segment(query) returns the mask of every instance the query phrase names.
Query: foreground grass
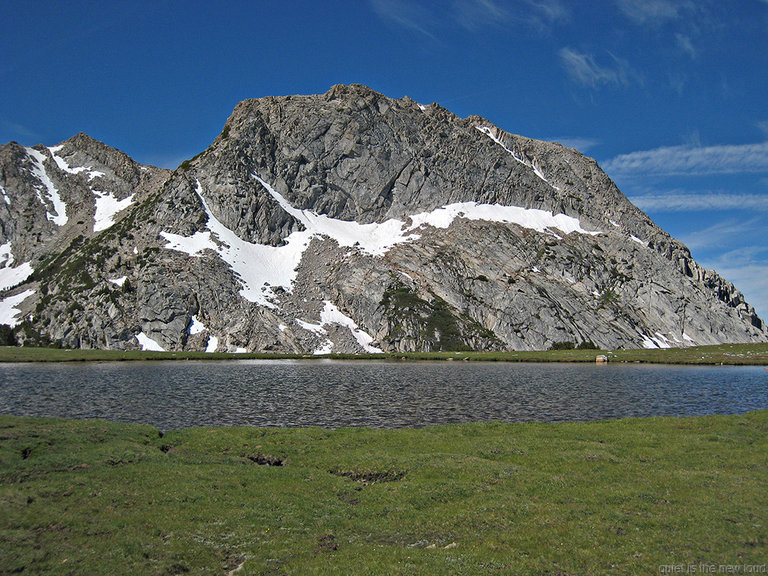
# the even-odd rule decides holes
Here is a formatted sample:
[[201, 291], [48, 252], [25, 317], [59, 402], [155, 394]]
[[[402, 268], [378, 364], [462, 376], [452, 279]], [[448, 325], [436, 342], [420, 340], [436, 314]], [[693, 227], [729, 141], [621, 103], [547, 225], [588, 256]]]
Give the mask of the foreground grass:
[[630, 362], [684, 364], [768, 365], [768, 344], [726, 344], [714, 346], [703, 346], [677, 349], [629, 350], [604, 351], [594, 350], [572, 350], [517, 352], [450, 352], [379, 354], [335, 354], [320, 356], [293, 354], [253, 353], [236, 354], [228, 353], [125, 351], [113, 350], [81, 350], [21, 347], [0, 347], [0, 362], [122, 361], [264, 359], [314, 359], [325, 358], [349, 360], [369, 359], [376, 360], [449, 360], [531, 362], [594, 362], [597, 354], [606, 354], [611, 362]]
[[103, 422], [0, 417], [0, 573], [49, 574], [659, 574], [659, 565], [719, 564], [745, 566], [766, 563], [768, 547], [768, 410], [742, 416], [634, 419], [592, 423], [542, 424], [477, 424], [401, 430], [341, 429], [190, 429], [161, 435], [153, 427]]

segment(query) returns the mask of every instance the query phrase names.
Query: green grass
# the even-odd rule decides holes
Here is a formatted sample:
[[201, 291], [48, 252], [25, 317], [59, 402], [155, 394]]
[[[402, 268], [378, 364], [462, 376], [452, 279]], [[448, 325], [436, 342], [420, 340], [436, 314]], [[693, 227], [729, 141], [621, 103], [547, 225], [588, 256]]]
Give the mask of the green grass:
[[396, 430], [346, 429], [190, 429], [161, 435], [153, 427], [103, 422], [0, 417], [0, 574], [486, 574], [658, 574], [660, 565], [716, 564], [743, 565], [765, 564], [768, 553], [768, 410], [740, 416], [632, 419], [591, 423], [478, 424]]
[[602, 351], [598, 350], [564, 350], [521, 352], [446, 352], [379, 354], [333, 354], [321, 357], [305, 354], [248, 353], [244, 354], [189, 352], [163, 352], [100, 350], [78, 350], [26, 347], [0, 347], [0, 362], [132, 361], [163, 360], [214, 360], [237, 359], [312, 359], [327, 358], [349, 360], [447, 360], [529, 362], [594, 362], [597, 354], [607, 354], [611, 362], [628, 362], [686, 364], [768, 365], [768, 344], [724, 344], [724, 345], [671, 349]]

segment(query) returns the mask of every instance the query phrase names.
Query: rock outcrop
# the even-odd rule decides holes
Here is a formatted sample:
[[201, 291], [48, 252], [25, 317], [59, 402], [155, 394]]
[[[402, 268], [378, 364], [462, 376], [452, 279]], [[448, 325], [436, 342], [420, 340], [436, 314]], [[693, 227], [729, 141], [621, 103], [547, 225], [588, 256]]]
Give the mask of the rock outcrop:
[[74, 347], [228, 351], [337, 352], [484, 349], [544, 349], [560, 341], [589, 342], [607, 348], [767, 341], [768, 331], [738, 290], [714, 272], [701, 269], [687, 250], [626, 199], [595, 161], [570, 148], [509, 134], [481, 117], [459, 118], [434, 103], [426, 107], [406, 97], [395, 101], [360, 85], [336, 86], [324, 95], [267, 98], [240, 102], [210, 147], [172, 172], [135, 163], [127, 156], [81, 134], [57, 146], [25, 148], [13, 143], [0, 147], [0, 182], [5, 202], [0, 202], [0, 281], [0, 322], [20, 325], [22, 338]]

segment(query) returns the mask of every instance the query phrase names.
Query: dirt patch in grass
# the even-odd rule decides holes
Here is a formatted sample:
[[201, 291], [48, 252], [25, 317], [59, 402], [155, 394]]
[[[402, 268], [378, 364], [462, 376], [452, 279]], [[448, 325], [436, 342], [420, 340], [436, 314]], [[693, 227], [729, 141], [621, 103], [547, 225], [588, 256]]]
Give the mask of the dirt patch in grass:
[[285, 466], [285, 460], [280, 458], [269, 455], [261, 454], [260, 453], [254, 455], [246, 454], [242, 454], [241, 457], [245, 458], [250, 461], [258, 465], [265, 466]]
[[401, 480], [406, 474], [406, 470], [400, 470], [388, 469], [380, 470], [362, 469], [348, 470], [334, 469], [329, 472], [337, 476], [347, 478], [366, 485], [371, 484], [385, 482], [395, 482]]

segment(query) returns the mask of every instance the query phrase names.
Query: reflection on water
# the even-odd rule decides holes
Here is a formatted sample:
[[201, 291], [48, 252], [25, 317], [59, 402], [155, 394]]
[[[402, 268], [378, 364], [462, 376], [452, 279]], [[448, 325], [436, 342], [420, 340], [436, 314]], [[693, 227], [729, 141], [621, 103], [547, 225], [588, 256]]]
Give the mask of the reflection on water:
[[761, 367], [689, 367], [634, 365], [585, 365], [439, 362], [407, 363], [384, 361], [256, 361], [54, 364], [0, 364], [0, 413], [75, 418], [104, 418], [115, 421], [148, 423], [165, 430], [196, 426], [361, 426], [393, 428], [476, 421], [528, 421], [594, 420], [629, 416], [730, 414], [768, 407], [768, 373]]

